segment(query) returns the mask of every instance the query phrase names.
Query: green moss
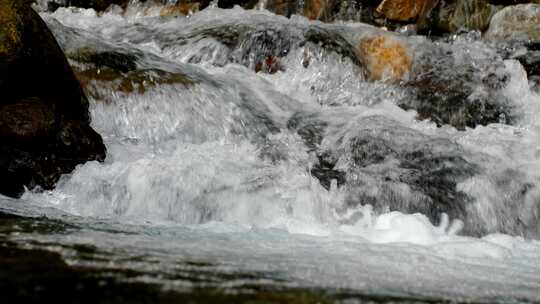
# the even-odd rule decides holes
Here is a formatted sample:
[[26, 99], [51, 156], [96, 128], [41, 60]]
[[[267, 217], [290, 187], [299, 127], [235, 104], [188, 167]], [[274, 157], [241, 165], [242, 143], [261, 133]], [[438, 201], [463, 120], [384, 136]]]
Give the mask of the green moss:
[[449, 22], [449, 27], [450, 31], [454, 32], [461, 29], [472, 30], [478, 30], [483, 31], [488, 27], [492, 16], [501, 8], [499, 7], [491, 5], [487, 0], [459, 0], [455, 9]]
[[62, 222], [45, 218], [27, 218], [0, 212], [0, 235], [8, 235], [12, 233], [24, 233], [49, 234], [53, 233], [60, 234], [65, 233], [69, 229], [74, 229], [75, 227]]
[[144, 94], [147, 90], [160, 85], [172, 85], [177, 84], [188, 86], [195, 84], [193, 80], [186, 75], [180, 73], [176, 73], [155, 69], [137, 69], [137, 61], [141, 55], [137, 53], [130, 54], [114, 51], [98, 51], [92, 48], [85, 47], [67, 53], [67, 57], [73, 62], [73, 66], [76, 75], [80, 82], [86, 89], [88, 94], [97, 99], [104, 99], [105, 96], [99, 96], [99, 88], [93, 86], [97, 82], [102, 87], [104, 83], [119, 92]]
[[143, 94], [148, 90], [161, 85], [172, 85], [179, 84], [187, 87], [195, 84], [195, 81], [183, 74], [177, 73], [173, 73], [156, 69], [151, 69], [137, 70], [126, 73], [122, 73], [116, 70], [108, 68], [98, 69], [100, 68], [93, 68], [82, 70], [76, 68], [75, 73], [80, 82], [90, 95], [98, 100], [105, 96], [99, 96], [99, 90], [93, 87], [93, 83], [105, 83], [116, 91], [129, 94], [134, 93]]
[[0, 0], [0, 55], [11, 54], [16, 48], [17, 50], [21, 42], [20, 23], [19, 13], [17, 8], [15, 2], [10, 0]]

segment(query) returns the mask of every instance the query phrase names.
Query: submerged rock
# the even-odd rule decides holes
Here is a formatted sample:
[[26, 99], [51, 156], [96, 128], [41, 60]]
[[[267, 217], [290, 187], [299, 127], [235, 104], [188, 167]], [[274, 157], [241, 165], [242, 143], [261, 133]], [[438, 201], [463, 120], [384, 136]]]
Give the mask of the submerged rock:
[[0, 47], [0, 89], [2, 96], [0, 103], [0, 140], [2, 144], [0, 151], [0, 193], [11, 196], [18, 196], [24, 191], [24, 187], [31, 188], [39, 186], [45, 189], [52, 189], [61, 174], [71, 172], [77, 165], [90, 160], [103, 160], [105, 156], [105, 147], [101, 138], [90, 126], [88, 102], [63, 53], [47, 26], [25, 1], [9, 0], [0, 0]]
[[[471, 198], [457, 188], [458, 183], [478, 173], [478, 168], [467, 160], [464, 152], [456, 143], [446, 139], [428, 136], [399, 124], [398, 122], [378, 116], [368, 116], [360, 119], [338, 134], [335, 140], [326, 145], [335, 147], [332, 153], [347, 165], [347, 182], [345, 186], [347, 193], [347, 206], [353, 208], [359, 205], [371, 204], [377, 212], [399, 211], [409, 213], [423, 212], [433, 223], [438, 223], [442, 212], [453, 218], [466, 220], [471, 214], [467, 214], [467, 206], [472, 202]], [[466, 234], [477, 234], [479, 231], [465, 231]]]
[[446, 125], [451, 125], [459, 130], [463, 130], [467, 127], [473, 128], [479, 125], [486, 125], [492, 123], [502, 123], [511, 124], [515, 120], [511, 104], [502, 92], [509, 80], [509, 76], [505, 70], [503, 60], [497, 56], [477, 59], [468, 56], [467, 60], [457, 59], [467, 55], [468, 50], [463, 51], [442, 45], [431, 45], [430, 49], [416, 56], [411, 79], [404, 84], [410, 91], [410, 96], [401, 100], [398, 104], [405, 109], [414, 109], [418, 114], [418, 119], [429, 119], [439, 126]]
[[[452, 218], [466, 221], [477, 216], [467, 210], [474, 199], [458, 189], [458, 184], [479, 173], [479, 167], [467, 159], [467, 155], [458, 144], [448, 139], [428, 136], [416, 130], [411, 129], [393, 120], [377, 115], [353, 118], [349, 123], [336, 125], [331, 119], [320, 115], [296, 113], [288, 122], [288, 128], [295, 131], [303, 140], [309, 152], [316, 154], [317, 160], [309, 172], [328, 190], [334, 182], [346, 195], [346, 203], [344, 208], [354, 210], [361, 205], [371, 204], [378, 213], [393, 211], [412, 213], [419, 212], [425, 214], [434, 223], [439, 223], [441, 213], [446, 213]], [[479, 235], [486, 227], [472, 227], [464, 233]], [[346, 214], [348, 210], [337, 210]]]
[[171, 72], [159, 69], [139, 68], [137, 61], [143, 56], [137, 52], [126, 52], [123, 50], [99, 50], [87, 47], [77, 49], [68, 51], [66, 55], [70, 60], [76, 76], [87, 93], [91, 97], [108, 102], [111, 96], [104, 96], [100, 93], [104, 87], [109, 87], [114, 92], [131, 93], [144, 94], [148, 89], [163, 85], [180, 84], [186, 86], [192, 85], [196, 82], [184, 74], [177, 72]]

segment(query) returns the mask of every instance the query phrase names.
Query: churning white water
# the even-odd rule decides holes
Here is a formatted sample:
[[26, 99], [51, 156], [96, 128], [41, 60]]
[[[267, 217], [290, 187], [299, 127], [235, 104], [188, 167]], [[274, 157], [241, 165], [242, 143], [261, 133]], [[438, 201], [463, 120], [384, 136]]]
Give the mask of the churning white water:
[[[223, 10], [212, 7], [187, 17], [159, 17], [159, 9], [133, 5], [123, 15], [114, 10], [99, 16], [92, 10], [61, 8], [54, 13], [42, 13], [67, 55], [83, 48], [133, 55], [137, 68], [121, 75], [134, 85], [134, 90], [119, 90], [122, 79], [106, 80], [92, 79], [85, 85], [90, 97], [93, 126], [104, 138], [109, 152], [105, 163], [90, 162], [63, 177], [54, 192], [27, 192], [19, 202], [0, 198], [0, 210], [32, 217], [43, 216], [68, 222], [82, 228], [65, 233], [43, 235], [21, 234], [10, 236], [13, 241], [31, 240], [48, 244], [91, 244], [110, 255], [109, 266], [166, 274], [180, 271], [173, 261], [197, 261], [210, 263], [213, 271], [255, 273], [255, 279], [243, 278], [203, 283], [229, 289], [247, 283], [344, 290], [354, 293], [459, 301], [500, 302], [540, 302], [540, 241], [540, 194], [540, 95], [529, 84], [523, 67], [515, 60], [501, 58], [494, 47], [473, 34], [457, 36], [447, 41], [432, 42], [420, 37], [396, 37], [405, 43], [419, 62], [436, 49], [450, 50], [454, 64], [449, 68], [434, 59], [442, 71], [472, 65], [478, 75], [497, 65], [496, 74], [509, 78], [498, 94], [512, 114], [512, 124], [505, 124], [505, 116], [497, 123], [458, 130], [448, 125], [438, 126], [430, 120], [417, 120], [415, 110], [404, 111], [397, 104], [412, 97], [403, 86], [366, 81], [359, 66], [342, 45], [355, 45], [359, 38], [375, 34], [394, 35], [360, 23], [324, 24], [293, 16], [290, 20], [265, 11]], [[450, 190], [443, 186], [446, 206], [439, 208], [425, 198], [437, 196], [428, 185], [441, 174], [441, 183], [454, 182]], [[322, 151], [330, 156], [336, 176], [325, 183], [315, 173]], [[197, 286], [196, 280], [149, 276], [140, 280], [153, 280], [175, 289]], [[310, 30], [339, 37], [331, 48], [325, 42], [301, 41]], [[363, 159], [376, 158], [381, 149], [389, 153], [375, 162], [359, 161], [355, 148], [369, 138]], [[69, 263], [85, 264], [65, 251], [60, 250]], [[414, 174], [434, 174], [416, 179], [402, 178]], [[137, 263], [125, 258], [132, 256], [147, 256]], [[71, 61], [78, 70], [87, 68], [84, 63]], [[442, 163], [448, 171], [429, 171]], [[485, 88], [478, 86], [474, 94], [483, 95]]]

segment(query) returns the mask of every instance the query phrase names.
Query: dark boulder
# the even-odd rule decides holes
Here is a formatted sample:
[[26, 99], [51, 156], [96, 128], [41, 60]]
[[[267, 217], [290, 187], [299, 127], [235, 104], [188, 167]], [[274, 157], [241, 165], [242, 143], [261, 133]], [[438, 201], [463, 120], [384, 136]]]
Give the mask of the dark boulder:
[[529, 77], [540, 76], [540, 43], [531, 43], [526, 45], [527, 51], [525, 54], [515, 57], [523, 66]]
[[45, 189], [52, 189], [61, 174], [70, 172], [79, 164], [92, 160], [104, 160], [106, 150], [101, 137], [90, 126], [90, 119], [88, 109], [88, 100], [54, 37], [40, 17], [31, 9], [27, 1], [9, 0], [0, 0], [0, 79], [0, 140], [2, 144], [0, 150], [0, 193], [15, 197], [21, 195], [25, 187], [30, 188], [39, 186]]
[[255, 7], [258, 2], [258, 0], [219, 0], [218, 3], [218, 7], [223, 8], [228, 8], [226, 9], [232, 8], [236, 5], [243, 7], [245, 9], [251, 9]]
[[70, 6], [84, 8], [91, 8], [97, 11], [102, 11], [106, 10], [109, 6], [114, 4], [119, 5], [125, 7], [129, 2], [129, 0], [55, 0], [47, 2], [49, 11], [53, 11], [60, 7], [65, 7]]
[[288, 17], [289, 17], [294, 14], [298, 14], [299, 6], [297, 2], [298, 1], [290, 0], [269, 0], [266, 2], [266, 6], [265, 8], [275, 13], [275, 14], [282, 15]]

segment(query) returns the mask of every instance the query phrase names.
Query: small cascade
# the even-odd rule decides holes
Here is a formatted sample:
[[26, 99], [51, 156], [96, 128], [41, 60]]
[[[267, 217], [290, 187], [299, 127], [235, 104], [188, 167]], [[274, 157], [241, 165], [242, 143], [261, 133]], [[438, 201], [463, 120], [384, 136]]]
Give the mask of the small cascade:
[[174, 290], [179, 286], [229, 288], [236, 292], [251, 284], [330, 290], [437, 301], [460, 299], [466, 302], [540, 301], [540, 122], [540, 95], [523, 56], [535, 51], [518, 42], [490, 40], [475, 30], [437, 37], [418, 36], [415, 29], [392, 31], [364, 23], [368, 15], [374, 18], [374, 7], [357, 1], [340, 1], [326, 11], [316, 11], [310, 21], [306, 13], [309, 1], [258, 0], [253, 11], [239, 6], [223, 10], [223, 2], [215, 1], [190, 13], [163, 13], [163, 8], [178, 5], [177, 1], [155, 4], [132, 1], [125, 7], [103, 11], [66, 7], [40, 13], [60, 44], [89, 99], [92, 127], [102, 135], [109, 154], [104, 163], [90, 162], [78, 166], [72, 174], [62, 176], [54, 191], [28, 190], [17, 204], [0, 197], [0, 212], [73, 224], [64, 231], [35, 232], [25, 231], [12, 234], [14, 242], [35, 241], [50, 244], [74, 265], [103, 265], [95, 255], [89, 262], [72, 253], [87, 241], [116, 260], [107, 266], [139, 271], [146, 282], [154, 280]]

